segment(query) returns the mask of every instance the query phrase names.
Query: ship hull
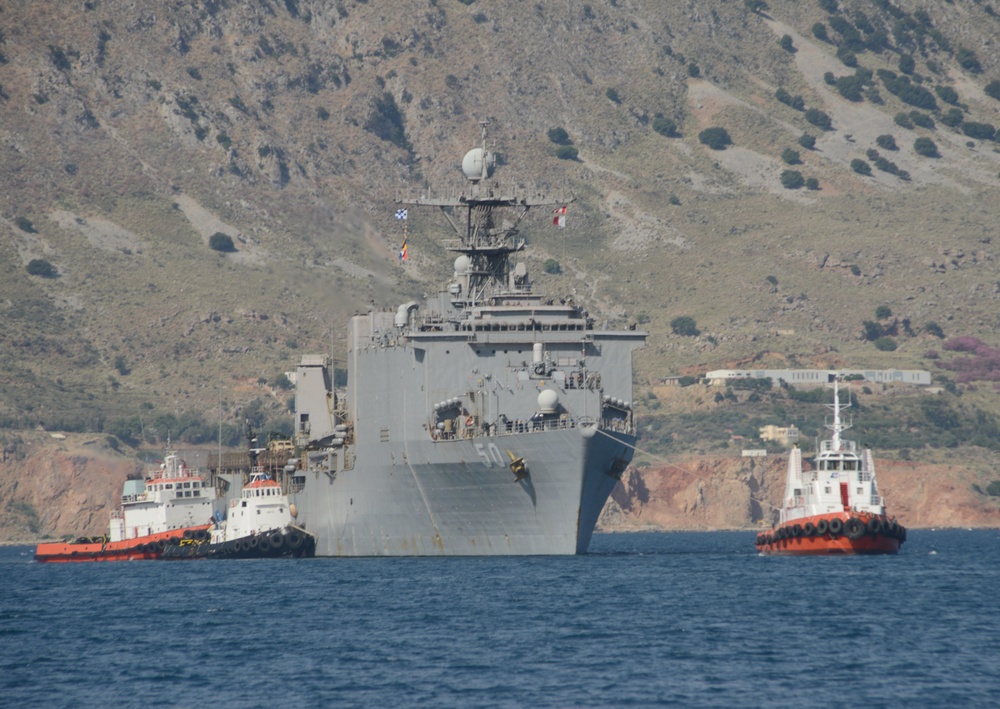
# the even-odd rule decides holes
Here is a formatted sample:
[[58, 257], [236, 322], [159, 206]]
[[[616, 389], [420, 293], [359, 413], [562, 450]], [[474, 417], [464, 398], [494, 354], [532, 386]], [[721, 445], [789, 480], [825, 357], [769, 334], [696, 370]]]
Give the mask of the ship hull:
[[164, 548], [181, 538], [185, 533], [204, 532], [211, 525], [199, 525], [113, 542], [48, 542], [37, 545], [34, 557], [36, 561], [44, 563], [131, 561], [159, 559]]
[[[573, 555], [586, 552], [601, 509], [631, 457], [634, 436], [586, 427], [452, 441], [408, 441], [400, 450], [390, 447], [359, 449], [353, 469], [330, 473], [309, 473], [305, 488], [293, 496], [298, 512], [297, 522], [317, 537], [316, 556]], [[511, 457], [523, 458], [529, 474], [517, 481], [509, 466]]]
[[897, 554], [906, 537], [906, 529], [885, 515], [833, 513], [790, 520], [780, 527], [758, 535], [756, 547], [759, 553], [767, 555], [800, 556]]

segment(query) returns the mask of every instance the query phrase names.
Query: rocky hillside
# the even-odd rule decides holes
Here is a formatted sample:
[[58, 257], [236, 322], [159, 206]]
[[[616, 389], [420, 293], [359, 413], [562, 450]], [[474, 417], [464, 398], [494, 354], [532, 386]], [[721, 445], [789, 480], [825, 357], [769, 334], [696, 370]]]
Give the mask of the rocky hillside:
[[[807, 366], [938, 368], [935, 353], [943, 338], [973, 336], [996, 345], [998, 285], [993, 225], [998, 222], [1000, 57], [994, 52], [1000, 21], [987, 0], [700, 0], [684, 3], [631, 0], [525, 2], [470, 0], [187, 0], [183, 1], [37, 0], [0, 6], [0, 430], [103, 431], [127, 443], [212, 440], [221, 425], [229, 436], [246, 417], [271, 429], [289, 425], [286, 373], [304, 353], [329, 351], [343, 358], [343, 322], [353, 312], [421, 299], [451, 277], [445, 223], [416, 209], [408, 222], [410, 261], [397, 260], [402, 225], [393, 218], [397, 197], [423, 189], [460, 189], [458, 165], [486, 120], [506, 181], [573, 193], [565, 230], [554, 229], [545, 214], [529, 216], [527, 265], [539, 289], [584, 300], [600, 323], [643, 323], [650, 343], [637, 357], [636, 400], [652, 403], [650, 386], [666, 375], [765, 360]], [[983, 386], [966, 392], [986, 415], [1000, 413], [996, 397]], [[677, 332], [671, 323], [689, 317], [697, 326]]]

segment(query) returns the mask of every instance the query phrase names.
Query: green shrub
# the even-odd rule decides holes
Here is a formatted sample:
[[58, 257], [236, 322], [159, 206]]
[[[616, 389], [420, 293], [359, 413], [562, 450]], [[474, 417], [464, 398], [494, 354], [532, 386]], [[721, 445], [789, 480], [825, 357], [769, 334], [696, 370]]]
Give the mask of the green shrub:
[[908, 75], [913, 74], [915, 67], [915, 61], [912, 56], [904, 54], [900, 56], [898, 63], [898, 67], [901, 72]]
[[684, 336], [698, 336], [700, 332], [697, 327], [694, 319], [688, 316], [678, 316], [670, 322], [671, 329], [674, 334]]
[[961, 66], [968, 71], [974, 74], [981, 73], [982, 67], [974, 52], [970, 49], [964, 47], [959, 49], [956, 55], [956, 59]]
[[550, 141], [558, 145], [569, 145], [573, 143], [566, 130], [561, 127], [557, 127], [548, 130], [547, 134]]
[[989, 483], [986, 488], [986, 493], [991, 496], [1000, 497], [1000, 480], [994, 480]]
[[36, 231], [31, 220], [23, 216], [18, 216], [15, 220], [15, 224], [23, 231], [30, 233], [36, 233]]
[[616, 104], [621, 104], [621, 99], [617, 91], [613, 88], [608, 88], [605, 94], [607, 98], [611, 101]]
[[561, 266], [558, 261], [552, 258], [549, 258], [544, 262], [543, 267], [544, 272], [550, 274], [557, 274], [561, 273]]
[[555, 149], [554, 153], [557, 158], [565, 160], [577, 160], [579, 152], [575, 146], [569, 145], [560, 145]]
[[710, 127], [700, 132], [698, 137], [700, 142], [715, 150], [724, 150], [727, 146], [733, 143], [726, 129], [719, 127]]
[[405, 120], [396, 103], [391, 93], [385, 92], [375, 100], [372, 112], [365, 124], [364, 129], [382, 140], [389, 142], [408, 152], [412, 152], [405, 131]]
[[876, 318], [881, 319], [886, 319], [891, 317], [892, 313], [891, 308], [886, 305], [881, 305], [876, 308], [875, 313]]
[[[934, 89], [939, 98], [946, 103], [953, 105], [958, 105], [959, 97], [955, 89], [949, 86], [939, 85], [934, 87]], [[994, 82], [999, 84], [1000, 82]]]
[[800, 95], [791, 95], [783, 88], [779, 87], [775, 93], [775, 98], [781, 102], [796, 110], [800, 111], [804, 110], [805, 104], [803, 97]]
[[677, 122], [675, 120], [661, 116], [654, 119], [652, 126], [656, 132], [667, 137], [679, 137]]
[[981, 140], [993, 140], [996, 134], [996, 129], [993, 125], [988, 123], [964, 122], [961, 126], [962, 133], [969, 137]]
[[840, 77], [836, 79], [835, 85], [839, 94], [844, 98], [853, 102], [861, 102], [863, 99], [862, 91], [865, 83], [863, 79], [856, 75]]
[[869, 176], [872, 174], [870, 164], [863, 160], [856, 158], [851, 161], [850, 166], [853, 171], [862, 175]]
[[839, 11], [838, 4], [837, 0], [818, 0], [818, 3], [821, 9], [831, 14], [835, 14]]
[[786, 170], [782, 172], [780, 177], [782, 185], [787, 189], [799, 189], [806, 183], [801, 172], [792, 170]]
[[814, 191], [819, 189], [819, 183], [817, 179], [813, 177], [810, 177], [805, 180], [805, 185], [806, 189]]
[[227, 234], [220, 232], [216, 232], [209, 238], [209, 245], [211, 249], [221, 252], [232, 252], [236, 251], [232, 238]]
[[954, 107], [949, 109], [940, 116], [940, 121], [945, 125], [949, 127], [957, 127], [962, 124], [964, 117], [963, 112], [959, 109]]
[[812, 27], [812, 32], [815, 38], [821, 41], [827, 42], [829, 39], [827, 31], [825, 24], [821, 22], [816, 22]]
[[898, 348], [896, 342], [890, 337], [882, 337], [875, 340], [874, 345], [880, 351], [894, 351]]
[[929, 115], [921, 113], [917, 111], [910, 111], [910, 117], [914, 125], [927, 129], [934, 129], [935, 125], [934, 121]]
[[832, 126], [832, 122], [828, 114], [818, 109], [811, 108], [804, 113], [806, 121], [815, 126], [824, 130], [830, 130]]
[[26, 270], [30, 275], [39, 276], [45, 278], [54, 278], [59, 274], [53, 265], [45, 259], [32, 259], [27, 265]]
[[765, 0], [744, 0], [744, 5], [749, 11], [757, 13], [761, 12], [765, 12], [768, 10], [768, 6]]
[[901, 112], [896, 114], [894, 118], [894, 122], [898, 125], [904, 128], [912, 130], [914, 127], [911, 119], [909, 115]]
[[997, 100], [1000, 100], [1000, 81], [995, 80], [985, 85], [984, 91], [987, 95]]
[[944, 339], [945, 335], [941, 327], [934, 321], [930, 321], [925, 324], [924, 329], [925, 332], [940, 339]]
[[790, 53], [794, 53], [797, 51], [793, 44], [793, 40], [791, 36], [786, 34], [780, 38], [779, 43], [782, 49]]
[[815, 137], [809, 134], [804, 133], [798, 140], [799, 145], [806, 149], [811, 150], [815, 147], [816, 139]]
[[914, 150], [919, 154], [926, 157], [935, 158], [939, 158], [940, 154], [935, 143], [930, 138], [920, 137], [914, 143]]
[[325, 121], [329, 119], [330, 115], [329, 111], [323, 107], [318, 107], [316, 112], [319, 119]]
[[878, 136], [876, 139], [876, 144], [883, 149], [895, 151], [899, 149], [892, 135], [890, 134], [884, 134]]
[[688, 75], [692, 78], [698, 78], [700, 75], [700, 69], [695, 62], [688, 63], [687, 69]]
[[790, 165], [795, 165], [801, 163], [799, 151], [789, 148], [785, 148], [781, 155], [781, 159], [786, 163]]

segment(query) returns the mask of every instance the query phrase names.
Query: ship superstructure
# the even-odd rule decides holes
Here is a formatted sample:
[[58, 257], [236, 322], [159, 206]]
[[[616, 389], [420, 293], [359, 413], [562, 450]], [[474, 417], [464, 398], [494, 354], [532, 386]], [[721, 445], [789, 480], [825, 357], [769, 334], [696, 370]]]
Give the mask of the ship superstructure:
[[599, 512], [631, 458], [636, 432], [631, 402], [633, 350], [644, 345], [645, 332], [601, 329], [574, 298], [551, 298], [535, 292], [525, 264], [513, 258], [527, 247], [519, 226], [532, 208], [565, 204], [568, 200], [527, 193], [492, 180], [495, 159], [487, 147], [484, 126], [482, 144], [466, 153], [461, 165], [467, 181], [459, 193], [442, 197], [423, 195], [399, 201], [412, 207], [437, 207], [455, 230], [453, 279], [435, 296], [352, 318], [347, 331], [348, 382], [344, 393], [334, 391], [330, 356], [309, 354], [301, 359], [296, 380], [296, 442], [303, 454], [291, 477], [291, 496], [299, 511], [298, 521], [317, 538], [317, 555], [569, 554], [586, 552]]

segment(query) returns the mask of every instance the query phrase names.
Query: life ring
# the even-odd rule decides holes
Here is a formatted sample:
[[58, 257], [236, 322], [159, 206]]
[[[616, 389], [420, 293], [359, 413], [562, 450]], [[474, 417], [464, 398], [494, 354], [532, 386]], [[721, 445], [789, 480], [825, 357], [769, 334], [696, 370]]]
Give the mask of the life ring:
[[465, 419], [465, 423], [466, 427], [473, 427], [475, 423], [475, 420], [473, 416], [469, 416]]
[[816, 534], [819, 536], [823, 536], [827, 534], [829, 530], [829, 522], [825, 519], [820, 519], [816, 524]]
[[864, 536], [867, 528], [861, 519], [851, 517], [844, 526], [845, 532], [849, 539], [856, 540]]
[[803, 525], [803, 535], [807, 537], [812, 537], [816, 535], [816, 526], [812, 522], [808, 522]]
[[230, 507], [234, 508], [237, 506], [238, 500], [234, 498], [235, 499], [232, 499], [230, 503]]
[[867, 524], [867, 531], [873, 535], [879, 535], [883, 530], [882, 520], [878, 517], [872, 517]]
[[842, 533], [843, 529], [843, 521], [839, 518], [835, 517], [829, 520], [829, 533], [834, 536], [838, 536]]

